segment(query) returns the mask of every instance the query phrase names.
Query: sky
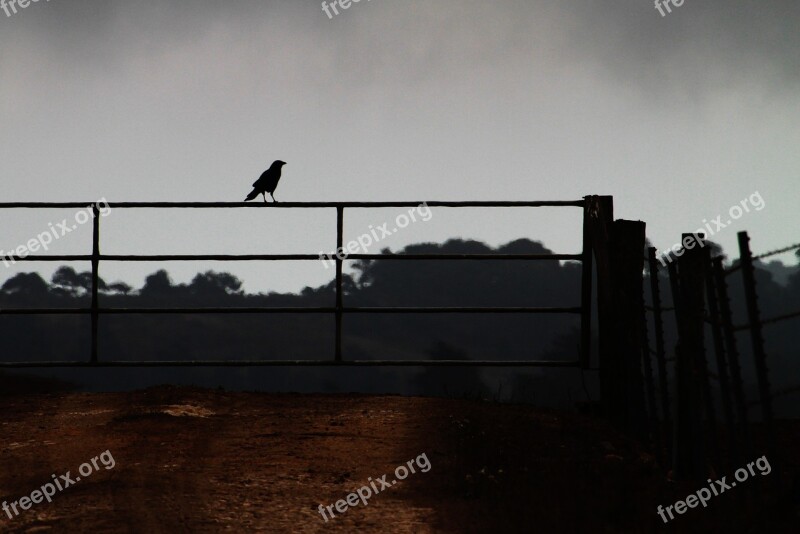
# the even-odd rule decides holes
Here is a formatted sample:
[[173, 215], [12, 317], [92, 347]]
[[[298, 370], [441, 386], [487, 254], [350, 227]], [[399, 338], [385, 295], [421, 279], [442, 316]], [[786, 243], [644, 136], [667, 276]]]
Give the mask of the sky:
[[[52, 0], [33, 3], [8, 17], [0, 10], [0, 201], [242, 201], [257, 177], [277, 158], [288, 162], [275, 195], [279, 201], [574, 200], [592, 194], [614, 195], [615, 217], [646, 221], [648, 237], [661, 250], [721, 215], [726, 226], [709, 236], [735, 256], [737, 231], [748, 230], [756, 253], [799, 242], [800, 193], [800, 4], [795, 0], [688, 0], [663, 16], [649, 0], [361, 1], [329, 18], [317, 0], [105, 0]], [[114, 210], [102, 219], [102, 252], [116, 254], [317, 253], [335, 248], [334, 210]], [[538, 240], [557, 253], [574, 253], [580, 250], [580, 209], [432, 209], [430, 221], [417, 220], [367, 251], [458, 237], [498, 245], [521, 237]], [[102, 277], [141, 286], [145, 275], [165, 266], [178, 282], [188, 282], [197, 271], [224, 270], [241, 276], [248, 291], [292, 291], [330, 281], [333, 271], [316, 262], [226, 264], [220, 263], [102, 265]], [[38, 211], [0, 210], [0, 250], [10, 251], [66, 218], [73, 222], [77, 210]], [[345, 241], [388, 222], [393, 227], [400, 209], [346, 212]], [[90, 223], [53, 242], [49, 253], [90, 253]], [[19, 271], [40, 270], [48, 277], [55, 266], [0, 264], [0, 280]], [[729, 209], [748, 198], [762, 201], [733, 221]], [[779, 259], [796, 264], [791, 253]]]

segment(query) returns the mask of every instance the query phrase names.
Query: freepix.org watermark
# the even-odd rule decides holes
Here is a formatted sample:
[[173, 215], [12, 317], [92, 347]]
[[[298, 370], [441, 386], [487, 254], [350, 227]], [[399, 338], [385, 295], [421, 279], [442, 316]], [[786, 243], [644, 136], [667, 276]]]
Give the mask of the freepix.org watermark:
[[[36, 3], [40, 0], [0, 0], [0, 7], [5, 13], [7, 17], [11, 17], [12, 15], [17, 13], [17, 7], [24, 9], [28, 7], [32, 3]], [[51, 0], [45, 0], [48, 2]]]
[[334, 0], [331, 2], [323, 1], [321, 5], [322, 5], [322, 10], [328, 15], [329, 19], [332, 19], [334, 15], [330, 13], [332, 9], [334, 14], [339, 16], [339, 12], [336, 5], [343, 10], [347, 10], [351, 7], [353, 3], [358, 3], [362, 0]]
[[366, 254], [370, 246], [379, 242], [384, 238], [392, 235], [400, 229], [406, 228], [413, 222], [417, 222], [417, 216], [418, 214], [423, 222], [428, 222], [433, 215], [431, 210], [424, 201], [422, 204], [408, 211], [408, 215], [402, 213], [395, 218], [395, 228], [388, 229], [389, 222], [377, 227], [369, 225], [370, 233], [363, 234], [355, 240], [350, 241], [344, 246], [338, 248], [334, 254], [330, 255], [320, 252], [319, 258], [326, 269], [335, 263], [334, 256], [340, 260], [345, 260], [349, 254], [353, 254], [361, 251]]
[[[729, 218], [726, 222], [722, 222], [723, 215], [719, 215], [709, 223], [707, 219], [701, 220], [706, 228], [699, 228], [689, 236], [685, 237], [682, 242], [674, 244], [669, 250], [658, 252], [659, 260], [664, 267], [668, 262], [672, 262], [674, 257], [682, 256], [685, 250], [689, 250], [698, 245], [704, 248], [705, 244], [700, 236], [704, 234], [706, 239], [720, 230], [724, 229], [734, 221], [742, 217], [744, 213], [749, 213], [751, 205], [757, 211], [763, 210], [765, 206], [765, 202], [760, 193], [756, 191], [747, 198], [743, 199], [739, 204], [734, 205], [729, 208], [728, 213]], [[712, 222], [715, 227], [713, 230], [711, 226]]]
[[[329, 521], [325, 510], [329, 513], [331, 518], [335, 518], [334, 509], [341, 514], [347, 511], [348, 507], [355, 507], [361, 502], [364, 506], [368, 505], [368, 499], [382, 491], [388, 489], [397, 484], [398, 480], [403, 480], [411, 474], [416, 473], [415, 464], [424, 473], [428, 472], [431, 468], [431, 464], [426, 453], [422, 453], [415, 459], [409, 460], [405, 465], [401, 465], [396, 468], [394, 473], [395, 479], [387, 482], [387, 474], [375, 480], [370, 477], [368, 479], [369, 485], [365, 485], [333, 504], [326, 507], [320, 504], [318, 510], [325, 522]], [[376, 482], [381, 487], [377, 487]]]
[[63, 491], [81, 480], [90, 476], [95, 472], [100, 470], [99, 460], [103, 467], [107, 470], [115, 468], [115, 461], [109, 450], [106, 451], [79, 466], [78, 471], [80, 475], [73, 478], [68, 470], [66, 474], [57, 476], [52, 474], [52, 482], [47, 482], [38, 489], [31, 492], [30, 496], [25, 496], [11, 503], [4, 501], [1, 506], [9, 519], [12, 519], [20, 514], [18, 507], [23, 511], [29, 510], [33, 504], [38, 504], [45, 500], [50, 504], [57, 491]]
[[48, 223], [49, 230], [40, 234], [36, 237], [29, 240], [26, 245], [21, 245], [10, 252], [6, 252], [0, 249], [0, 258], [7, 268], [16, 263], [16, 259], [22, 259], [42, 249], [48, 251], [50, 244], [77, 229], [79, 225], [83, 225], [94, 218], [96, 209], [103, 218], [111, 213], [111, 209], [105, 198], [104, 198], [76, 213], [74, 218], [75, 224], [70, 225], [67, 219], [64, 219], [55, 225]]
[[[658, 10], [662, 17], [666, 16], [667, 13], [672, 13], [672, 8], [671, 10], [670, 4], [676, 7], [680, 7], [684, 4], [685, 0], [655, 0], [655, 8]], [[666, 9], [666, 14], [664, 9]]]
[[670, 521], [675, 518], [672, 512], [673, 507], [676, 513], [681, 514], [685, 513], [687, 508], [696, 508], [699, 502], [705, 508], [712, 496], [718, 496], [726, 491], [731, 489], [737, 485], [737, 482], [745, 482], [751, 476], [755, 476], [755, 472], [752, 466], [756, 466], [762, 476], [768, 475], [771, 471], [771, 467], [765, 455], [755, 461], [747, 464], [747, 469], [743, 468], [737, 469], [734, 474], [736, 481], [726, 482], [727, 476], [723, 476], [721, 479], [713, 481], [708, 479], [709, 488], [705, 487], [690, 495], [684, 500], [677, 501], [674, 505], [670, 505], [665, 508], [660, 504], [657, 508], [657, 512], [665, 523], [669, 522], [664, 513], [668, 513]]

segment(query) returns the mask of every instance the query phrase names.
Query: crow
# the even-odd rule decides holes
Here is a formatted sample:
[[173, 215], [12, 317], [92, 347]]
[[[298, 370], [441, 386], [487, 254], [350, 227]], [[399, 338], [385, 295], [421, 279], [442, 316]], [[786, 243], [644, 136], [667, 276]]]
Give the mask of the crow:
[[277, 202], [273, 194], [276, 189], [281, 176], [282, 166], [287, 163], [277, 159], [260, 177], [253, 185], [253, 191], [246, 197], [245, 201], [249, 201], [255, 199], [258, 194], [262, 194], [266, 204], [266, 193], [269, 193], [274, 201]]

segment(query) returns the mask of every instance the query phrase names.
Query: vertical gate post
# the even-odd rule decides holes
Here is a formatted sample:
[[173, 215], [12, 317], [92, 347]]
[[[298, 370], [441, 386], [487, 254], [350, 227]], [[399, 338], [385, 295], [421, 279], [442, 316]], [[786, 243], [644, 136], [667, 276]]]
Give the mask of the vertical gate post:
[[641, 313], [644, 313], [642, 298], [644, 233], [645, 224], [638, 221], [613, 221], [613, 198], [609, 196], [592, 196], [586, 198], [589, 219], [588, 230], [596, 263], [600, 382], [601, 400], [605, 415], [617, 426], [643, 437], [646, 421], [644, 393], [641, 372]]
[[596, 264], [597, 282], [597, 294], [598, 354], [601, 404], [606, 416], [612, 416], [615, 406], [611, 401], [614, 395], [622, 385], [615, 381], [618, 375], [612, 372], [612, 365], [615, 359], [613, 343], [613, 314], [614, 305], [612, 291], [610, 255], [610, 236], [613, 219], [613, 196], [590, 196], [585, 198], [588, 218], [588, 231], [592, 250]]
[[593, 252], [592, 248], [590, 202], [589, 197], [584, 197], [583, 220], [582, 268], [581, 301], [581, 334], [580, 353], [581, 367], [585, 369], [589, 368], [591, 363], [591, 334], [593, 259]]
[[91, 363], [94, 364], [98, 363], [99, 310], [99, 257], [100, 253], [99, 240], [100, 217], [99, 208], [96, 203], [92, 205], [93, 221], [93, 242], [91, 266], [92, 270], [91, 320]]
[[336, 255], [336, 284], [335, 317], [335, 362], [342, 362], [342, 312], [343, 304], [342, 273], [343, 261], [340, 257], [345, 255], [341, 253], [343, 245], [343, 216], [344, 206], [337, 206], [337, 242]]

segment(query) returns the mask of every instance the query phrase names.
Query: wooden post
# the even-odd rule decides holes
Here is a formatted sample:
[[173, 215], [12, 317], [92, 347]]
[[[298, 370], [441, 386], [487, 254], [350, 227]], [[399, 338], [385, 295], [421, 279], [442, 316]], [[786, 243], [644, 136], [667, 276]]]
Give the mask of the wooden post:
[[[703, 338], [701, 347], [701, 351], [695, 353], [694, 368], [699, 377], [705, 407], [708, 435], [710, 444], [711, 460], [719, 461], [720, 454], [717, 430], [717, 424], [716, 411], [710, 383], [708, 361], [706, 356], [705, 343]], [[704, 245], [698, 253], [699, 264], [697, 276], [701, 282], [701, 295], [700, 299], [703, 322], [703, 334], [705, 331], [705, 323], [706, 315], [705, 298], [707, 294], [705, 287], [708, 275], [708, 265], [709, 251]], [[697, 237], [692, 234], [684, 234], [684, 243], [687, 238], [696, 242]], [[699, 243], [705, 245], [705, 238], [704, 234], [699, 234]], [[701, 419], [701, 425], [705, 424]]]
[[706, 248], [705, 253], [707, 297], [711, 327], [722, 401], [722, 405], [725, 422], [729, 453], [729, 457], [738, 465], [741, 460], [736, 437], [736, 431], [727, 362], [722, 331], [722, 316], [720, 311], [716, 285], [713, 274], [713, 265], [710, 256], [710, 249]]
[[747, 232], [738, 232], [738, 239], [748, 318], [750, 334], [755, 361], [755, 365], [759, 389], [759, 394], [763, 420], [767, 436], [768, 451], [773, 457], [775, 452], [774, 441], [772, 400], [770, 389], [760, 314], [757, 297], [754, 266]]
[[613, 356], [605, 362], [605, 373], [601, 367], [601, 383], [605, 374], [605, 388], [612, 417], [623, 428], [642, 439], [646, 437], [645, 395], [641, 370], [643, 341], [641, 327], [645, 311], [642, 292], [643, 282], [643, 253], [645, 242], [645, 223], [638, 221], [617, 220], [611, 225], [610, 253], [612, 310], [611, 315], [611, 344], [613, 348]]
[[[712, 457], [716, 461], [719, 457], [719, 449], [717, 435], [717, 427], [716, 412], [711, 390], [704, 338], [703, 338], [698, 350], [693, 351], [692, 368], [693, 379], [698, 379], [702, 394], [702, 398], [705, 405], [705, 412], [709, 430], [708, 435]], [[692, 245], [692, 247], [699, 245], [696, 253], [696, 257], [692, 256], [692, 277], [701, 285], [700, 296], [698, 301], [700, 308], [699, 313], [702, 317], [703, 333], [705, 326], [705, 286], [708, 270], [708, 250], [705, 246], [705, 234], [683, 234], [682, 241], [685, 247]], [[702, 417], [700, 424], [703, 428]]]
[[653, 310], [654, 329], [658, 370], [665, 444], [667, 449], [667, 457], [671, 463], [672, 453], [672, 421], [668, 382], [663, 326], [662, 305], [660, 289], [659, 271], [655, 247], [650, 247], [648, 257], [650, 273], [651, 295]]
[[[652, 366], [652, 361], [649, 337], [647, 315], [644, 309], [641, 318], [641, 327], [642, 331], [641, 344], [641, 355], [643, 364], [649, 419], [649, 427], [652, 438], [652, 445], [659, 463], [663, 462], [661, 433], [656, 398], [656, 389]], [[642, 294], [642, 303], [644, 304], [644, 294]], [[642, 284], [642, 293], [644, 292], [644, 284]]]
[[641, 315], [644, 311], [642, 298], [643, 266], [642, 253], [645, 241], [645, 223], [637, 221], [613, 221], [613, 201], [611, 196], [586, 196], [589, 219], [589, 234], [596, 264], [597, 280], [599, 357], [601, 401], [605, 415], [618, 426], [643, 438], [646, 424], [645, 402], [641, 370]]
[[731, 374], [731, 386], [736, 409], [738, 432], [740, 439], [739, 451], [743, 455], [748, 455], [750, 451], [749, 440], [748, 418], [739, 358], [739, 354], [732, 322], [732, 315], [728, 290], [722, 258], [715, 258], [712, 262], [713, 273], [719, 301], [721, 321], [729, 367]]
[[704, 360], [704, 289], [703, 252], [691, 234], [684, 234], [682, 241], [684, 247], [676, 265], [670, 264], [675, 294], [679, 340], [676, 349], [676, 377], [677, 391], [674, 472], [676, 479], [684, 479], [700, 480], [706, 477], [705, 454], [705, 437], [701, 414], [704, 411], [701, 364]]

